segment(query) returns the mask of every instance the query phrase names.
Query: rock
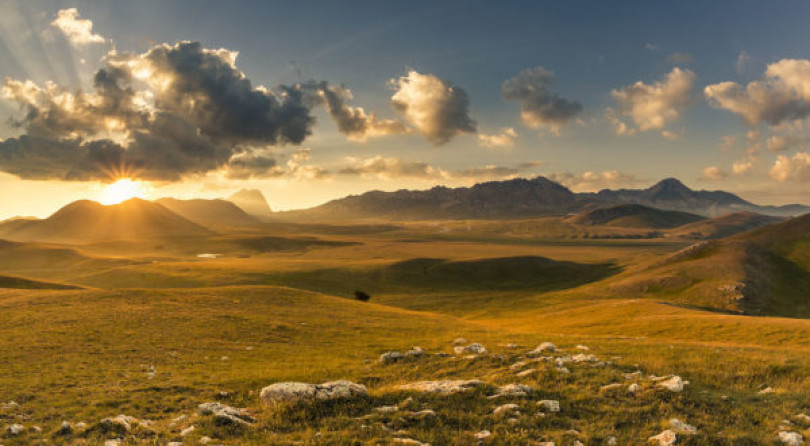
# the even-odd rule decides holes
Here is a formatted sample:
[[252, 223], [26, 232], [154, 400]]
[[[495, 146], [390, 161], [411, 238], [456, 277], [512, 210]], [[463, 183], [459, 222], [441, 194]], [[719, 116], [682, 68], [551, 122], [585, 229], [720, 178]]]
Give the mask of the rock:
[[614, 383], [606, 385], [605, 385], [600, 388], [600, 392], [606, 392], [618, 389], [622, 387], [623, 387], [623, 385], [619, 383]]
[[571, 360], [576, 363], [587, 362], [595, 362], [599, 360], [593, 355], [591, 354], [581, 354], [583, 353], [572, 356]]
[[609, 446], [615, 446], [619, 443], [617, 443], [617, 439], [615, 436], [611, 436], [607, 438], [606, 443]]
[[516, 404], [504, 404], [497, 407], [493, 410], [493, 415], [497, 416], [501, 416], [512, 415], [516, 413], [519, 415], [518, 408], [520, 407]]
[[124, 443], [121, 442], [123, 441], [118, 439], [113, 439], [111, 440], [107, 440], [104, 442], [104, 446], [120, 446]]
[[6, 431], [9, 436], [17, 436], [23, 433], [24, 431], [24, 426], [20, 424], [11, 424], [6, 430]]
[[457, 354], [467, 354], [480, 355], [488, 353], [488, 350], [482, 345], [478, 343], [475, 343], [464, 346], [456, 346], [453, 351]]
[[405, 353], [405, 357], [419, 357], [424, 355], [425, 353], [424, 349], [418, 346], [416, 346], [412, 348], [412, 349]]
[[543, 441], [545, 442], [540, 442], [536, 444], [539, 446], [555, 446], [557, 445], [553, 442], [547, 441]]
[[519, 370], [526, 366], [530, 362], [524, 361], [519, 361], [509, 366], [510, 370], [515, 371]]
[[577, 440], [571, 445], [574, 446], [586, 446], [581, 441]]
[[86, 423], [82, 422], [79, 422], [75, 424], [75, 429], [78, 431], [82, 431], [86, 429], [87, 427]]
[[74, 432], [74, 428], [71, 423], [67, 421], [63, 421], [60, 426], [55, 433], [55, 435], [62, 436], [72, 435]]
[[522, 371], [517, 373], [515, 376], [520, 377], [525, 377], [530, 376], [536, 374], [539, 370], [532, 368]]
[[588, 351], [591, 349], [589, 347], [582, 345], [578, 345], [575, 347], [577, 350]]
[[537, 405], [542, 407], [545, 411], [552, 412], [560, 412], [560, 405], [559, 401], [555, 400], [541, 400], [537, 402]]
[[179, 433], [180, 437], [185, 437], [187, 436], [196, 430], [196, 427], [193, 425], [184, 429]]
[[397, 351], [390, 351], [382, 354], [379, 359], [379, 362], [386, 364], [395, 362], [405, 357], [401, 352]]
[[399, 410], [399, 406], [382, 406], [374, 409], [377, 412], [384, 413], [388, 413], [395, 412]]
[[677, 433], [685, 434], [690, 435], [696, 434], [698, 431], [696, 427], [681, 421], [681, 420], [674, 418], [669, 420], [670, 425], [673, 430]]
[[202, 415], [210, 415], [214, 417], [215, 424], [223, 426], [239, 426], [248, 425], [254, 423], [255, 419], [249, 415], [246, 409], [232, 407], [216, 402], [202, 403], [198, 407], [198, 412]]
[[774, 389], [770, 387], [767, 387], [763, 389], [759, 391], [758, 390], [758, 394], [770, 394], [774, 392]]
[[183, 443], [181, 442], [170, 442], [165, 445], [167, 446], [183, 446]]
[[681, 392], [684, 388], [685, 383], [678, 375], [674, 375], [659, 382], [658, 381], [657, 387], [663, 388], [672, 392]]
[[313, 384], [297, 382], [283, 382], [274, 384], [266, 387], [261, 390], [260, 396], [263, 402], [267, 405], [271, 405], [281, 403], [290, 403], [301, 402], [334, 400], [339, 399], [350, 399], [367, 396], [368, 392], [365, 386], [344, 380], [326, 382], [321, 384]]
[[483, 430], [475, 434], [475, 439], [480, 440], [478, 441], [483, 440], [488, 438], [492, 436], [491, 432], [487, 430]]
[[624, 374], [624, 378], [625, 380], [629, 380], [641, 378], [642, 374], [642, 372], [640, 371], [635, 371], [637, 372], [627, 373]]
[[633, 383], [629, 385], [627, 389], [628, 393], [635, 394], [640, 390], [640, 388], [639, 384], [635, 383]]
[[458, 346], [465, 345], [468, 343], [467, 339], [463, 338], [464, 337], [459, 337], [453, 341], [453, 345]]
[[470, 391], [486, 384], [478, 380], [443, 380], [441, 381], [422, 381], [413, 383], [405, 384], [398, 386], [398, 390], [419, 392], [426, 393], [436, 393], [446, 395]]
[[393, 440], [394, 444], [412, 445], [415, 446], [430, 446], [430, 444], [428, 443], [423, 443], [417, 440], [409, 438], [404, 438], [394, 437]]
[[550, 342], [544, 342], [537, 347], [526, 354], [527, 357], [535, 357], [542, 356], [546, 352], [554, 352], [556, 349], [555, 345]]
[[200, 444], [207, 444], [213, 441], [210, 437], [204, 436], [198, 440], [199, 445]]
[[671, 430], [665, 430], [659, 434], [648, 438], [647, 442], [653, 444], [661, 446], [669, 446], [675, 444], [677, 441], [677, 437], [675, 432]]
[[20, 405], [14, 401], [8, 401], [10, 402], [0, 404], [0, 410], [6, 411], [10, 411], [19, 409]]
[[805, 444], [803, 437], [800, 433], [791, 431], [782, 431], [778, 433], [778, 440], [782, 443], [789, 446], [800, 446]]
[[505, 345], [506, 350], [507, 349], [516, 349], [517, 347], [517, 345], [513, 343], [509, 343]]
[[801, 422], [810, 424], [810, 416], [804, 413], [801, 413], [795, 416], [795, 418]]
[[422, 420], [430, 418], [434, 418], [436, 417], [436, 413], [432, 410], [428, 409], [420, 411], [410, 414], [410, 418], [417, 420]]
[[134, 424], [138, 424], [138, 420], [134, 417], [123, 415], [119, 415], [113, 418], [105, 418], [99, 421], [94, 427], [94, 429], [106, 434], [124, 435], [128, 433], [132, 430]]
[[496, 390], [495, 394], [488, 398], [513, 397], [526, 397], [530, 394], [534, 392], [533, 388], [529, 386], [521, 384], [515, 384], [513, 383], [500, 387]]
[[560, 373], [562, 373], [566, 374], [570, 373], [570, 370], [566, 367], [556, 367], [555, 370], [556, 370]]

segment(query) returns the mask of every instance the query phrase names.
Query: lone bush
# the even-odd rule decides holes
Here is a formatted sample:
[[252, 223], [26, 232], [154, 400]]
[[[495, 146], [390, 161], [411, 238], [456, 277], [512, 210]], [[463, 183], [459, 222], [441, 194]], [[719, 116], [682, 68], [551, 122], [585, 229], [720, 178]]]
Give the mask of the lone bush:
[[365, 292], [360, 290], [356, 290], [354, 293], [355, 299], [364, 302], [366, 302], [370, 300], [370, 295]]

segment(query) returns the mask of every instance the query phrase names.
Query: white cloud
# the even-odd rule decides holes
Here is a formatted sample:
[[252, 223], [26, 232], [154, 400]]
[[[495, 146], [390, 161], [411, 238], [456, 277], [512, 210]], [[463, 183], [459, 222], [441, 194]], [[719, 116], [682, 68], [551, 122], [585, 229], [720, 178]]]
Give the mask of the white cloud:
[[798, 181], [805, 182], [810, 181], [810, 153], [804, 152], [797, 152], [791, 157], [783, 155], [778, 155], [774, 164], [770, 170], [769, 175], [776, 180], [780, 182], [791, 181]]
[[93, 24], [91, 20], [87, 19], [81, 19], [77, 8], [68, 8], [58, 11], [56, 19], [51, 22], [51, 25], [61, 30], [64, 34], [74, 46], [79, 47], [95, 43], [105, 43], [105, 38], [98, 34], [93, 34]]
[[640, 81], [611, 92], [612, 96], [617, 103], [616, 109], [608, 109], [608, 117], [613, 122], [617, 135], [631, 135], [640, 131], [663, 130], [670, 124], [679, 120], [684, 110], [691, 102], [691, 96], [696, 75], [690, 70], [685, 70], [677, 67], [667, 74], [664, 80], [649, 84]]
[[736, 161], [732, 165], [732, 172], [737, 175], [741, 175], [749, 173], [755, 167], [755, 163], [756, 159], [752, 157]]
[[727, 177], [728, 176], [727, 172], [716, 166], [710, 166], [705, 168], [702, 172], [701, 179], [708, 181], [717, 181]]
[[456, 136], [465, 133], [475, 133], [477, 124], [469, 115], [469, 101], [466, 93], [461, 87], [456, 87], [432, 74], [422, 74], [412, 70], [405, 76], [390, 81], [391, 85], [396, 91], [392, 97], [391, 102], [395, 109], [403, 115], [406, 121], [416, 128], [427, 140], [435, 145], [441, 145], [446, 143]]
[[738, 55], [735, 64], [736, 71], [740, 74], [744, 73], [748, 64], [751, 62], [751, 57], [746, 50], [742, 50]]
[[551, 180], [559, 183], [577, 192], [596, 191], [607, 188], [615, 188], [628, 187], [646, 182], [632, 174], [619, 172], [615, 170], [597, 172], [589, 171], [580, 174], [576, 174], [568, 172], [558, 172], [547, 174], [546, 177]]
[[352, 157], [347, 157], [348, 166], [338, 170], [340, 175], [352, 175], [370, 178], [387, 180], [403, 178], [408, 178], [432, 180], [468, 180], [479, 181], [514, 178], [532, 171], [544, 163], [534, 161], [522, 163], [514, 167], [491, 165], [452, 170], [443, 169], [424, 162], [408, 161], [394, 157], [385, 157], [379, 155], [364, 159]]
[[737, 141], [737, 135], [724, 135], [721, 139], [720, 149], [724, 151], [730, 150], [736, 145]]
[[498, 147], [503, 148], [514, 147], [514, 139], [518, 136], [514, 128], [509, 127], [507, 128], [502, 128], [499, 133], [490, 135], [484, 134], [478, 134], [478, 144], [483, 147], [494, 148]]

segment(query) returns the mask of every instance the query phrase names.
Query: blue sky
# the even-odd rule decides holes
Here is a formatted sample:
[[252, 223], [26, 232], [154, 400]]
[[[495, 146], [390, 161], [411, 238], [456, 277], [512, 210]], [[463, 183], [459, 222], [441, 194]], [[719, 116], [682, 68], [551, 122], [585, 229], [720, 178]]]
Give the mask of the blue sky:
[[[183, 171], [178, 178], [157, 178], [149, 184], [150, 195], [218, 196], [246, 186], [262, 189], [274, 207], [289, 208], [313, 205], [335, 197], [371, 189], [424, 188], [436, 184], [460, 185], [515, 176], [549, 175], [576, 190], [594, 190], [604, 187], [644, 187], [662, 178], [674, 175], [695, 188], [732, 190], [751, 200], [770, 203], [801, 202], [810, 190], [810, 165], [805, 138], [807, 114], [800, 110], [777, 122], [742, 112], [758, 105], [724, 90], [711, 104], [704, 87], [733, 81], [745, 89], [751, 82], [766, 81], [796, 96], [789, 106], [803, 110], [802, 73], [779, 71], [776, 76], [766, 76], [767, 67], [780, 61], [808, 59], [807, 32], [810, 4], [803, 2], [603, 2], [511, 2], [451, 1], [445, 2], [101, 1], [16, 0], [0, 5], [2, 77], [92, 92], [92, 74], [107, 63], [104, 58], [113, 47], [120, 54], [144, 54], [158, 45], [197, 40], [204, 48], [237, 50], [236, 67], [257, 87], [295, 86], [311, 80], [327, 82], [339, 92], [352, 91], [345, 103], [383, 119], [398, 121], [407, 131], [369, 137], [361, 142], [339, 131], [326, 107], [312, 106], [312, 134], [298, 144], [269, 143], [258, 148], [276, 164], [274, 171], [237, 177], [223, 172], [234, 164], [223, 159], [209, 168]], [[475, 123], [475, 130], [451, 129], [440, 145], [428, 135], [435, 129], [391, 105], [398, 90], [436, 79], [448, 88], [463, 91], [469, 102], [463, 113]], [[551, 97], [578, 104], [582, 110], [566, 117], [558, 133], [548, 120], [534, 126], [521, 116], [521, 100], [503, 100], [502, 84], [524, 70], [540, 67], [554, 75], [543, 86]], [[106, 180], [90, 175], [68, 181], [61, 174], [33, 177], [3, 164], [0, 150], [0, 185], [3, 191], [59, 191], [57, 203], [98, 194]], [[92, 32], [104, 41], [78, 44], [53, 23], [60, 10], [77, 8], [76, 20], [92, 20]], [[0, 195], [0, 217], [23, 213], [42, 215], [54, 209], [54, 201], [39, 204], [14, 192]], [[6, 98], [0, 110], [7, 117], [21, 118], [20, 100]], [[664, 83], [677, 66], [685, 88], [669, 94]], [[5, 124], [0, 137], [15, 138], [38, 130]], [[644, 129], [644, 112], [649, 108], [666, 122]], [[502, 136], [499, 147], [484, 147], [482, 136]], [[629, 134], [617, 134], [616, 117], [630, 127]], [[629, 87], [641, 80], [644, 94]], [[624, 104], [613, 92], [627, 92]], [[84, 135], [84, 143], [101, 135]], [[663, 103], [647, 107], [645, 100]]]

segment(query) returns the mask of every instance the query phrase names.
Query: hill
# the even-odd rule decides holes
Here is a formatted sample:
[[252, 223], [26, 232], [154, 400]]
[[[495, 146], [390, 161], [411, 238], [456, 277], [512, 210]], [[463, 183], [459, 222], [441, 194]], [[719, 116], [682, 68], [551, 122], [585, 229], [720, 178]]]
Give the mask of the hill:
[[47, 289], [58, 290], [79, 289], [80, 287], [64, 284], [30, 279], [22, 277], [6, 275], [0, 275], [0, 289], [38, 289], [42, 290]]
[[332, 201], [311, 209], [279, 213], [275, 214], [285, 218], [305, 220], [334, 219], [357, 219], [380, 218], [391, 219], [492, 218], [550, 215], [562, 215], [577, 211], [590, 204], [593, 200], [583, 198], [561, 185], [542, 177], [531, 179], [518, 179], [480, 183], [470, 187], [455, 188], [437, 187], [422, 191], [401, 190], [393, 192], [373, 191]]
[[805, 216], [766, 226], [719, 240], [693, 245], [647, 267], [620, 275], [609, 287], [620, 296], [635, 295], [654, 297], [676, 303], [746, 314], [810, 317], [810, 249], [810, 214]]
[[689, 213], [676, 211], [667, 211], [636, 204], [622, 204], [588, 211], [566, 218], [566, 222], [582, 225], [593, 226], [601, 225], [619, 227], [668, 229], [704, 220], [704, 217]]
[[799, 205], [773, 206], [760, 206], [747, 201], [732, 193], [721, 191], [692, 190], [675, 178], [668, 178], [657, 183], [649, 188], [636, 190], [630, 189], [611, 190], [606, 189], [594, 194], [584, 194], [601, 202], [613, 203], [638, 204], [663, 209], [685, 211], [710, 216], [716, 216], [731, 212], [748, 211], [779, 216], [795, 216], [810, 212], [810, 207]]
[[155, 201], [156, 202], [178, 215], [192, 222], [203, 226], [212, 227], [248, 227], [260, 225], [261, 223], [258, 219], [250, 215], [233, 203], [229, 201], [218, 199], [209, 200], [205, 199], [200, 199], [182, 200], [171, 198], [163, 198]]
[[723, 238], [763, 226], [776, 223], [783, 221], [783, 218], [759, 214], [753, 212], [743, 211], [703, 220], [682, 226], [672, 233], [679, 236], [702, 239], [716, 239]]
[[261, 220], [271, 219], [273, 213], [264, 196], [258, 189], [242, 189], [228, 197], [226, 200], [233, 203], [250, 215]]
[[0, 237], [17, 241], [37, 241], [63, 243], [77, 243], [98, 240], [121, 239], [140, 239], [174, 237], [196, 237], [213, 235], [213, 232], [178, 215], [159, 204], [139, 199], [132, 199], [120, 204], [105, 206], [93, 201], [85, 200], [76, 201], [65, 206], [46, 219], [40, 220], [14, 221], [0, 226]]

